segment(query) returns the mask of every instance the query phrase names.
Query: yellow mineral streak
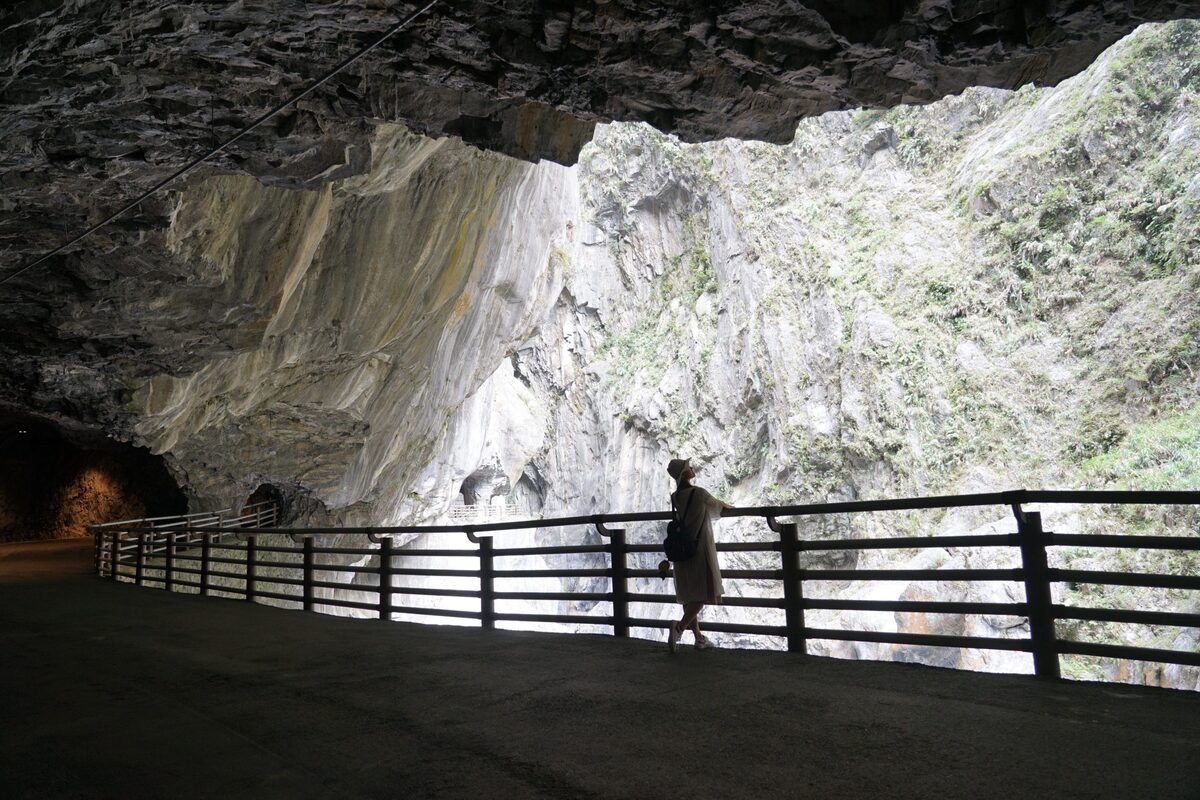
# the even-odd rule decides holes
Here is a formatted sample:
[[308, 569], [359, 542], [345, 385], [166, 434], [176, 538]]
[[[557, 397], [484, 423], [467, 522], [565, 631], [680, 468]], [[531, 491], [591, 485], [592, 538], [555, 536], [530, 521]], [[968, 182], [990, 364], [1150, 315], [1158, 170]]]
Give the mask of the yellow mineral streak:
[[291, 259], [291, 266], [286, 272], [274, 311], [265, 331], [269, 335], [277, 333], [292, 322], [297, 304], [292, 304], [291, 300], [304, 279], [329, 225], [333, 203], [333, 193], [330, 186], [325, 186], [319, 193], [319, 198], [316, 205], [306, 216], [306, 224], [300, 237], [298, 247]]

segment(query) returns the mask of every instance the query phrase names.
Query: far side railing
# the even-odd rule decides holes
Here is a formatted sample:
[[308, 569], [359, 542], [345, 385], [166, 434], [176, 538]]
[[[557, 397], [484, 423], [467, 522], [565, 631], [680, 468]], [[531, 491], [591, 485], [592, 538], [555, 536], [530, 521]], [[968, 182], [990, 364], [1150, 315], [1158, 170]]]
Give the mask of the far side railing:
[[[176, 552], [201, 545], [207, 537], [210, 544], [232, 535], [237, 529], [270, 527], [278, 523], [278, 506], [272, 501], [265, 501], [245, 506], [236, 511], [230, 508], [180, 515], [151, 517], [116, 521], [88, 526], [95, 540], [94, 559], [97, 571], [101, 571], [111, 555], [103, 546], [105, 533], [120, 532], [125, 539], [141, 535], [147, 537], [145, 557], [149, 558], [167, 552], [167, 543], [171, 540]], [[201, 533], [196, 529], [225, 529], [225, 533]], [[167, 540], [171, 534], [175, 539]]]
[[[1044, 530], [1041, 513], [1024, 506], [1062, 504], [1085, 506], [1200, 506], [1200, 492], [1018, 491], [998, 493], [732, 509], [726, 515], [762, 519], [763, 540], [717, 543], [721, 553], [750, 553], [775, 564], [766, 568], [721, 570], [725, 579], [772, 587], [764, 596], [726, 596], [724, 606], [781, 610], [782, 624], [705, 623], [717, 632], [777, 637], [793, 652], [807, 652], [810, 639], [1029, 652], [1037, 676], [1060, 677], [1060, 656], [1072, 654], [1200, 667], [1200, 652], [1066, 639], [1057, 635], [1056, 622], [1083, 621], [1200, 628], [1200, 613], [1072, 605], [1054, 601], [1054, 586], [1086, 584], [1200, 591], [1200, 575], [1052, 568], [1047, 555], [1059, 548], [1200, 552], [1200, 537], [1194, 529], [1182, 536], [1058, 533]], [[660, 542], [627, 542], [625, 524], [668, 520], [669, 512], [611, 514], [466, 525], [286, 529], [264, 524], [266, 511], [232, 518], [194, 515], [168, 523], [146, 520], [95, 526], [97, 572], [111, 579], [184, 591], [278, 601], [310, 612], [324, 606], [369, 612], [384, 621], [405, 614], [477, 620], [484, 629], [505, 622], [541, 622], [608, 626], [615, 636], [629, 636], [631, 629], [665, 629], [669, 620], [639, 616], [630, 609], [675, 603], [675, 595], [635, 590], [639, 579], [656, 578]], [[1001, 505], [1011, 512], [1015, 531], [991, 534], [870, 538], [801, 538], [795, 518]], [[1028, 635], [1019, 638], [812, 627], [805, 622], [808, 611], [871, 611], [1012, 617], [1027, 620]], [[801, 567], [802, 556], [827, 551], [926, 550], [937, 548], [1007, 548], [1019, 566], [1002, 568], [850, 569]], [[1005, 582], [1021, 586], [1022, 601], [978, 602], [909, 599], [887, 600], [811, 596], [808, 587], [858, 581]], [[531, 547], [503, 547], [503, 535], [514, 530], [594, 528], [601, 541]], [[512, 601], [574, 601], [607, 604], [608, 614], [547, 614], [497, 610]], [[519, 569], [505, 562], [529, 556], [602, 559], [603, 566]], [[603, 591], [527, 591], [511, 583], [542, 578], [599, 583]], [[397, 547], [392, 538], [414, 534], [468, 537], [471, 547]], [[477, 601], [475, 609], [435, 608], [413, 604], [418, 596]], [[423, 566], [429, 558], [462, 561], [461, 569]], [[435, 585], [403, 585], [414, 577]], [[339, 544], [322, 543], [335, 534]]]

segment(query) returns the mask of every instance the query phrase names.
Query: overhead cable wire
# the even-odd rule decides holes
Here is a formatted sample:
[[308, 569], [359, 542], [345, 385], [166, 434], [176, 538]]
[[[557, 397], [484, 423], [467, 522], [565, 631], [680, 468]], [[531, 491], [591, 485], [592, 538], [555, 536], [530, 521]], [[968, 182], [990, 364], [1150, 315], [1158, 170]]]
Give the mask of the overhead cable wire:
[[391, 37], [405, 28], [436, 5], [441, 0], [432, 0], [390, 28], [376, 40], [344, 60], [302, 91], [262, 115], [248, 126], [199, 157], [192, 160], [110, 215], [77, 236], [0, 279], [0, 284], [4, 284], [41, 264], [109, 224], [194, 168], [217, 154], [252, 131], [313, 92], [340, 72], [359, 60]]

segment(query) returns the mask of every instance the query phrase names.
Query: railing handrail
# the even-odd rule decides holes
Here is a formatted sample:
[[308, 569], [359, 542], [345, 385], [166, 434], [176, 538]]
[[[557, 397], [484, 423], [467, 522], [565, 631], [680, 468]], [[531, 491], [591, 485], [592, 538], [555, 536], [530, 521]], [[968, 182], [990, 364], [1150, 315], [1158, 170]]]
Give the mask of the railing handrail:
[[[1200, 537], [1060, 533], [1044, 530], [1041, 513], [1023, 508], [1027, 504], [1094, 504], [1200, 505], [1199, 491], [1139, 491], [1018, 490], [1006, 492], [727, 509], [722, 516], [763, 518], [773, 538], [717, 544], [718, 551], [774, 553], [775, 566], [722, 570], [730, 580], [765, 580], [782, 587], [783, 597], [730, 596], [729, 606], [783, 609], [784, 625], [716, 622], [708, 627], [717, 632], [782, 637], [791, 651], [806, 652], [809, 639], [1029, 652], [1038, 676], [1059, 678], [1061, 655], [1098, 656], [1200, 666], [1200, 653], [1057, 638], [1056, 620], [1085, 620], [1200, 628], [1200, 614], [1140, 609], [1114, 609], [1055, 604], [1051, 584], [1132, 585], [1174, 590], [1200, 590], [1200, 576], [1051, 568], [1046, 553], [1051, 547], [1147, 548], [1200, 551]], [[629, 543], [621, 523], [669, 519], [669, 511], [601, 514], [477, 524], [342, 528], [224, 527], [118, 527], [121, 523], [93, 526], [97, 572], [112, 579], [195, 588], [204, 596], [213, 591], [212, 578], [240, 580], [244, 585], [214, 589], [252, 602], [259, 598], [298, 603], [308, 612], [323, 606], [374, 611], [382, 621], [397, 613], [473, 619], [488, 629], [500, 622], [579, 623], [611, 626], [615, 636], [628, 636], [631, 628], [664, 628], [670, 621], [632, 617], [631, 603], [672, 604], [675, 596], [635, 591], [629, 580], [661, 577], [660, 570], [630, 567], [629, 555], [661, 552], [658, 543]], [[1015, 517], [1017, 532], [861, 538], [800, 538], [796, 516], [952, 508], [1001, 505]], [[838, 609], [912, 613], [995, 614], [1027, 618], [1029, 638], [809, 627], [805, 622], [805, 611]], [[1019, 550], [1019, 568], [830, 569], [802, 567], [799, 555], [805, 551], [952, 547], [1011, 547]], [[989, 603], [804, 597], [806, 581], [923, 581], [1014, 582], [1024, 584], [1025, 602]], [[606, 542], [525, 547], [496, 547], [490, 534], [530, 528], [591, 526]], [[612, 603], [610, 615], [517, 613], [496, 609], [497, 600], [594, 600]], [[607, 567], [565, 568], [498, 568], [495, 559], [517, 555], [607, 553]], [[610, 579], [610, 591], [497, 591], [496, 581], [545, 578]], [[393, 534], [464, 533], [475, 548], [397, 548]], [[479, 611], [392, 603], [395, 596], [476, 597]], [[479, 589], [394, 584], [394, 575], [479, 580]], [[428, 557], [477, 558], [476, 569], [429, 567], [403, 559]], [[367, 535], [372, 546], [321, 542], [318, 533]], [[276, 507], [221, 522], [274, 521]], [[374, 586], [377, 602], [366, 602], [330, 592], [371, 592]], [[351, 564], [317, 562], [317, 555], [354, 556]], [[287, 533], [297, 544], [281, 545], [261, 536]], [[377, 573], [377, 585], [357, 581], [362, 572]], [[353, 572], [351, 582], [330, 579], [330, 572]], [[257, 572], [258, 568], [294, 570], [294, 574]], [[245, 565], [244, 573], [231, 572], [228, 565]], [[374, 565], [362, 557], [378, 557]]]
[[[1157, 505], [1200, 505], [1200, 491], [1076, 490], [1021, 490], [998, 492], [857, 501], [829, 502], [782, 506], [733, 507], [722, 512], [722, 517], [758, 517], [766, 519], [846, 513], [896, 511], [998, 505], [1005, 506], [1084, 503], [1106, 505], [1136, 504]], [[671, 511], [660, 511], [608, 513], [471, 524], [450, 524], [340, 527], [336, 526], [301, 527], [228, 528], [221, 526], [202, 526], [192, 529], [200, 533], [236, 532], [303, 536], [330, 533], [381, 536], [401, 534], [506, 532], [539, 528], [605, 525], [620, 523], [670, 520]]]
[[[179, 515], [169, 515], [122, 520], [100, 523], [87, 526], [91, 528], [133, 527], [143, 523], [153, 523], [167, 520], [177, 522], [206, 517], [214, 517], [233, 512], [232, 506], [222, 509], [196, 512]], [[244, 514], [248, 510], [275, 504], [269, 500], [239, 507], [239, 513], [244, 513], [238, 519], [253, 516], [255, 514]]]

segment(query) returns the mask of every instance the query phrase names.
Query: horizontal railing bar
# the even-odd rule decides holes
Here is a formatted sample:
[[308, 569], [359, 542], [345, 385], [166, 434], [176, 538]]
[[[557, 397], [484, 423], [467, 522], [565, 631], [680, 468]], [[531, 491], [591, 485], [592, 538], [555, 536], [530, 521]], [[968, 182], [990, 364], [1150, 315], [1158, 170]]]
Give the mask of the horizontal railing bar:
[[[779, 580], [783, 578], [782, 569], [771, 570], [767, 569], [757, 570], [739, 570], [721, 569], [722, 579], [736, 579]], [[657, 569], [630, 569], [626, 572], [630, 577], [649, 578], [662, 578]]]
[[217, 596], [222, 594], [231, 595], [235, 598], [245, 598], [245, 593], [244, 589], [232, 587], [209, 585], [208, 590], [208, 596]]
[[[1003, 492], [796, 505], [730, 508], [723, 512], [723, 517], [790, 517], [862, 512], [920, 510], [993, 505], [1008, 506], [1032, 503], [1068, 503], [1170, 505], [1200, 505], [1200, 491], [1179, 491], [1173, 492], [1016, 490]], [[590, 526], [597, 524], [614, 525], [627, 522], [659, 521], [671, 519], [669, 510], [656, 512], [614, 513], [465, 525], [442, 525], [289, 529], [281, 528], [241, 529], [241, 532], [276, 533], [311, 535], [324, 533], [389, 535], [415, 533], [485, 533], [555, 527]], [[218, 532], [218, 528], [196, 530]]]
[[[750, 541], [746, 542], [716, 542], [718, 552], [780, 552], [781, 546], [778, 541], [773, 542], [765, 541]], [[656, 545], [647, 552], [662, 552], [662, 545]]]
[[299, 560], [294, 562], [267, 561], [255, 559], [255, 563], [257, 567], [265, 567], [287, 569], [294, 569], [298, 570], [303, 568], [303, 562]]
[[198, 517], [215, 517], [216, 515], [226, 513], [232, 510], [227, 508], [217, 511], [213, 511], [195, 512], [191, 514], [181, 515], [171, 515], [125, 520], [121, 520], [93, 525], [89, 525], [90, 528], [106, 528], [124, 525], [132, 525], [144, 522], [153, 522], [163, 520], [190, 519]]
[[1113, 548], [1164, 549], [1185, 550], [1200, 550], [1200, 537], [1190, 536], [1152, 536], [1109, 534], [1072, 534], [1046, 533], [1047, 545]]
[[679, 602], [675, 595], [671, 594], [627, 593], [627, 599], [629, 603], [640, 603], [661, 604], [678, 605]]
[[550, 592], [493, 592], [492, 595], [497, 601], [502, 600], [569, 600], [611, 602], [612, 598], [612, 593]]
[[378, 586], [365, 586], [332, 581], [327, 581], [313, 580], [309, 585], [316, 587], [334, 589], [338, 589], [346, 591], [356, 591], [378, 593]]
[[591, 624], [611, 626], [613, 621], [611, 616], [603, 616], [591, 617], [583, 615], [526, 614], [518, 613], [497, 613], [494, 614], [496, 621], [513, 621], [567, 624]]
[[314, 548], [314, 552], [318, 554], [347, 555], [376, 555], [380, 552], [380, 548], [351, 548], [335, 547], [319, 546]]
[[[711, 622], [705, 621], [704, 630], [715, 632], [783, 637], [787, 631], [783, 626], [756, 625], [746, 624]], [[675, 620], [670, 619], [657, 619], [631, 618], [628, 625], [632, 628], [648, 628], [667, 629]]]
[[481, 594], [480, 590], [458, 589], [444, 589], [438, 588], [416, 587], [393, 586], [391, 589], [391, 594], [396, 595], [400, 594], [432, 596], [463, 597], [468, 597], [479, 598]]
[[261, 584], [269, 583], [272, 584], [302, 586], [304, 585], [304, 580], [300, 578], [289, 578], [265, 575], [258, 573], [256, 576], [256, 583]]
[[172, 581], [174, 586], [184, 586], [198, 589], [202, 587], [199, 582], [176, 578]]
[[480, 619], [481, 615], [480, 612], [449, 609], [442, 609], [406, 606], [394, 606], [390, 609], [393, 614], [407, 613], [408, 614], [462, 618], [473, 619]]
[[237, 564], [246, 564], [246, 559], [239, 559], [210, 556], [208, 560], [212, 563]]
[[1200, 666], [1200, 653], [1162, 649], [1157, 649], [1061, 640], [1056, 640], [1056, 649], [1061, 654], [1073, 654], [1162, 663], [1168, 663], [1195, 666]]
[[363, 565], [359, 566], [353, 565], [336, 565], [321, 563], [313, 563], [313, 570], [330, 571], [342, 571], [356, 573], [379, 573], [379, 567], [375, 566]]
[[581, 569], [572, 570], [564, 569], [519, 569], [505, 570], [497, 569], [493, 571], [493, 576], [497, 579], [501, 579], [545, 577], [605, 577], [611, 575], [611, 570], [605, 568]]
[[187, 574], [192, 574], [199, 575], [203, 573], [201, 569], [186, 567], [176, 565], [172, 568], [174, 573]]
[[1032, 643], [1027, 639], [1006, 639], [995, 637], [979, 637], [850, 630], [805, 628], [806, 638], [833, 640], [943, 647], [1022, 651], [1028, 652], [1032, 650]]
[[1038, 503], [1055, 504], [1070, 503], [1112, 505], [1200, 505], [1200, 491], [1153, 491], [1131, 490], [1020, 490], [1015, 493], [1022, 496], [1015, 502], [1024, 503]]
[[1026, 603], [997, 603], [934, 601], [874, 601], [815, 598], [805, 597], [802, 602], [805, 609], [820, 610], [870, 611], [920, 613], [975, 614], [1005, 616], [1028, 616], [1028, 608]]
[[[994, 505], [1083, 503], [1109, 505], [1135, 504], [1142, 505], [1200, 505], [1200, 491], [1142, 491], [1014, 490], [1002, 492], [795, 505], [731, 508], [722, 513], [727, 517], [788, 517], [863, 512], [915, 510]], [[482, 533], [555, 527], [590, 526], [597, 524], [614, 525], [627, 522], [657, 521], [670, 519], [670, 511], [615, 513], [528, 520], [512, 520], [486, 524], [325, 528], [235, 528], [196, 526], [194, 530], [207, 533], [248, 533], [313, 535], [323, 533], [391, 535], [413, 533]], [[104, 523], [96, 528], [126, 525], [139, 521], [121, 521], [116, 523]]]
[[[629, 578], [662, 578], [658, 570], [654, 569], [635, 569], [631, 568], [626, 571]], [[722, 573], [723, 577], [728, 577], [723, 569]], [[668, 578], [671, 573], [667, 573]]]
[[609, 551], [609, 546], [601, 544], [599, 545], [569, 545], [541, 547], [494, 548], [493, 553], [496, 558], [507, 557], [513, 557], [525, 555], [551, 555], [605, 553]]
[[[244, 580], [247, 576], [243, 573], [236, 573], [223, 571], [213, 570], [210, 569], [208, 574], [211, 576], [229, 578], [239, 580]], [[215, 588], [225, 588], [223, 587], [212, 587]]]
[[[718, 552], [778, 552], [781, 548], [779, 542], [757, 541], [747, 542], [715, 542]], [[627, 546], [626, 551], [632, 553], [663, 553], [663, 548], [661, 544], [636, 544]]]
[[1019, 533], [1011, 534], [948, 536], [904, 537], [896, 538], [866, 539], [816, 540], [802, 540], [800, 547], [804, 551], [895, 549], [947, 548], [957, 547], [1019, 546]]
[[1049, 569], [1047, 578], [1053, 582], [1064, 582], [1147, 587], [1200, 590], [1200, 576], [1186, 576], [1144, 573], [1127, 573], [1103, 571], [1056, 569]]
[[392, 553], [393, 557], [430, 557], [453, 558], [478, 558], [478, 552], [477, 548], [463, 549], [433, 549], [429, 548], [417, 549], [404, 548], [394, 549]]
[[[726, 595], [721, 601], [721, 605], [735, 607], [766, 608], [785, 608], [786, 606], [784, 598], [752, 597], [734, 597]], [[627, 593], [627, 599], [631, 603], [679, 604], [676, 596], [672, 594], [661, 594]]]
[[1018, 581], [1023, 580], [1022, 570], [1018, 569], [899, 569], [893, 570], [871, 569], [858, 570], [848, 569], [805, 569], [801, 571], [803, 581], [835, 580], [849, 581], [894, 580], [927, 581]]
[[255, 594], [255, 598], [262, 597], [294, 602], [302, 604], [304, 600], [303, 594], [292, 595], [279, 592], [267, 591], [256, 589]]
[[377, 603], [373, 603], [329, 598], [315, 598], [314, 603], [320, 605], [367, 610], [377, 612], [379, 607]]
[[480, 573], [478, 570], [439, 569], [429, 568], [401, 568], [397, 567], [390, 570], [391, 575], [400, 575], [438, 577], [479, 577]]
[[1058, 619], [1068, 619], [1184, 627], [1200, 627], [1200, 614], [1190, 613], [1117, 609], [1088, 608], [1056, 604], [1052, 608], [1053, 616]]

